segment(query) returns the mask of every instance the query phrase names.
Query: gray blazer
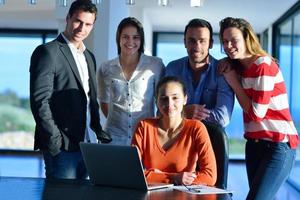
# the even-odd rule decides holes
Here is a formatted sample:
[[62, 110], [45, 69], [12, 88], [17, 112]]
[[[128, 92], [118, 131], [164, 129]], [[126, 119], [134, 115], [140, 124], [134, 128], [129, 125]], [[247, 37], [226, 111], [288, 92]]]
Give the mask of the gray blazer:
[[[66, 42], [60, 34], [55, 40], [46, 44], [38, 46], [32, 54], [30, 66], [30, 100], [31, 108], [36, 124], [34, 150], [39, 149], [45, 151], [49, 151], [53, 156], [58, 154], [61, 150], [72, 151], [79, 151], [79, 142], [84, 140], [86, 126], [87, 100], [76, 64], [71, 52]], [[96, 76], [95, 78], [96, 68], [95, 59], [93, 55], [90, 51], [86, 50], [84, 53], [87, 61], [89, 74], [89, 87], [91, 122], [90, 126], [101, 139], [103, 132], [100, 124], [99, 109], [96, 92]]]

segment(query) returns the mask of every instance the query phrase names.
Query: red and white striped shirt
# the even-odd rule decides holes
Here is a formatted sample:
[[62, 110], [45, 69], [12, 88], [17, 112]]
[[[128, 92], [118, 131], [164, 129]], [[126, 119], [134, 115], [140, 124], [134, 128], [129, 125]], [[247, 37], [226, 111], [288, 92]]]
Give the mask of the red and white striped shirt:
[[245, 131], [245, 138], [270, 140], [276, 142], [289, 141], [291, 148], [296, 148], [298, 144], [298, 134], [291, 117], [285, 85], [282, 74], [278, 66], [270, 57], [264, 56], [265, 57], [260, 57], [246, 70], [242, 74], [242, 85], [248, 97], [253, 101], [248, 113], [243, 112]]

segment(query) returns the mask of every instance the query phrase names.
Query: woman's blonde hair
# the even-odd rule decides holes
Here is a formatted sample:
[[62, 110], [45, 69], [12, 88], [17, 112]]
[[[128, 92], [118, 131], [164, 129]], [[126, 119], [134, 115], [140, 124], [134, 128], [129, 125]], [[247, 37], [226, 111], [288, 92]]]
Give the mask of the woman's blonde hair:
[[220, 31], [219, 35], [221, 43], [222, 43], [223, 39], [223, 34], [226, 28], [235, 28], [239, 29], [242, 33], [245, 41], [247, 51], [252, 55], [265, 56], [269, 56], [272, 60], [276, 60], [264, 50], [262, 48], [260, 44], [257, 36], [249, 22], [241, 18], [237, 18], [227, 17], [220, 21]]

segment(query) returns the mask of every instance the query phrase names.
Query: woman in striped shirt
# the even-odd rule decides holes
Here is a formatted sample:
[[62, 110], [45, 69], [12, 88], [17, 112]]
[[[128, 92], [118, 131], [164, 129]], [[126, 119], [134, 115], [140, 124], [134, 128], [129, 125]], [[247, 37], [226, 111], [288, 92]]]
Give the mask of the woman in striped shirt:
[[222, 66], [219, 67], [219, 71], [224, 74], [225, 78], [234, 91], [239, 102], [243, 110], [244, 126], [245, 132], [244, 136], [247, 140], [246, 147], [246, 163], [248, 179], [250, 190], [246, 199], [252, 200], [263, 199], [273, 199], [281, 185], [287, 178], [292, 168], [295, 158], [298, 141], [298, 135], [290, 114], [285, 84], [283, 78], [282, 74], [274, 58], [267, 54], [261, 47], [254, 31], [249, 23], [245, 19], [227, 17], [220, 22], [220, 37], [225, 51], [228, 57], [222, 62]]

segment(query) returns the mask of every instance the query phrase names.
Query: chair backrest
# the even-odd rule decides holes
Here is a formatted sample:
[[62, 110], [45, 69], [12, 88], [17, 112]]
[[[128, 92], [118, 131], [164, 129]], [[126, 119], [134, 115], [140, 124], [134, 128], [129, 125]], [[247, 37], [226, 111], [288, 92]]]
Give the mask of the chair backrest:
[[226, 189], [227, 187], [228, 168], [229, 158], [228, 143], [228, 139], [225, 130], [221, 127], [217, 125], [212, 123], [204, 122], [205, 125], [209, 134], [213, 149], [215, 154], [217, 167], [217, 180], [215, 186], [219, 188]]

